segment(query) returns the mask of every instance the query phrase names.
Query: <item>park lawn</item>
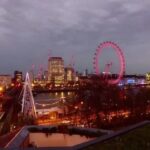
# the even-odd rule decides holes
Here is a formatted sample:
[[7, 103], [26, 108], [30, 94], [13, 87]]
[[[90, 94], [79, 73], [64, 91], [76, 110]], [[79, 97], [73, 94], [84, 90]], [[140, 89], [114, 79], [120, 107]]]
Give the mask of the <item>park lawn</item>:
[[113, 139], [103, 142], [96, 144], [84, 149], [85, 150], [150, 150], [150, 125], [146, 125], [143, 127], [141, 127], [127, 133], [123, 135], [116, 137]]

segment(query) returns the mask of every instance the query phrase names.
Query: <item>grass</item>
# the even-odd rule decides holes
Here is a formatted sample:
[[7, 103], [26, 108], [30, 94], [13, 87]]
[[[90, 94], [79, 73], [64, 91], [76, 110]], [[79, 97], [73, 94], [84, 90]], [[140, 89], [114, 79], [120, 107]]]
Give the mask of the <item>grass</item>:
[[150, 125], [145, 125], [145, 126], [134, 130], [126, 134], [120, 136], [108, 141], [101, 143], [96, 144], [84, 149], [85, 150], [150, 150]]

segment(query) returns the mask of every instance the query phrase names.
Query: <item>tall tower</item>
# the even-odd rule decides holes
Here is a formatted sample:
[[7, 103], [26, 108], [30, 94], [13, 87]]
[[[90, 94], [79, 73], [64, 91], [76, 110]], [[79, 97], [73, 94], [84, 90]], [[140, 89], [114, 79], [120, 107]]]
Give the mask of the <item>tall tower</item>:
[[22, 112], [24, 116], [28, 117], [28, 116], [36, 118], [37, 117], [36, 114], [36, 110], [33, 96], [32, 91], [31, 84], [30, 80], [29, 75], [30, 74], [26, 73], [25, 83], [24, 84], [23, 91], [22, 106]]
[[64, 83], [64, 60], [60, 57], [50, 57], [48, 61], [48, 80], [51, 82], [55, 83], [55, 85], [59, 85]]

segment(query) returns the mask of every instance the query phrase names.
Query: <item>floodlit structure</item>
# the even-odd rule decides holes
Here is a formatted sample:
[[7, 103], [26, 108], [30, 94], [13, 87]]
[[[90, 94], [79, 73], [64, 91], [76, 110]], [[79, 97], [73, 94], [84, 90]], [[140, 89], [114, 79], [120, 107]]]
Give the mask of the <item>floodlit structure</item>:
[[29, 76], [29, 75], [27, 72], [24, 85], [23, 90], [22, 106], [22, 111], [23, 115], [27, 117], [32, 117], [34, 118], [38, 117], [36, 115], [36, 110], [33, 96], [32, 91], [31, 84]]

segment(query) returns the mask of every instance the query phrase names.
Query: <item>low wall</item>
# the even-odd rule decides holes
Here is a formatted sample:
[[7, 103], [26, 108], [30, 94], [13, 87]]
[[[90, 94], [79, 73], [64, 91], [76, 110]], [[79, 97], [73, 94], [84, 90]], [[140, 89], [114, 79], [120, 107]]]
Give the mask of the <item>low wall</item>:
[[[56, 150], [81, 150], [89, 146], [102, 142], [109, 140], [116, 137], [127, 133], [135, 129], [145, 125], [150, 124], [150, 121], [145, 121], [140, 123], [139, 123], [128, 127], [122, 130], [117, 131], [113, 133], [113, 132], [109, 134], [106, 134], [100, 137], [98, 137], [90, 141], [80, 144], [70, 147], [61, 147], [45, 148], [37, 148], [40, 150]], [[28, 150], [29, 148], [25, 148], [29, 143], [29, 139], [28, 137], [29, 133], [28, 129], [34, 127], [40, 130], [42, 130], [44, 128], [49, 128], [58, 127], [56, 126], [25, 126], [14, 139], [8, 144], [6, 148], [13, 150], [14, 149], [16, 150], [20, 148], [24, 148], [24, 149]], [[90, 129], [73, 127], [80, 130], [92, 131], [97, 132], [98, 130], [101, 131], [98, 129]], [[30, 150], [35, 149], [31, 147]], [[72, 127], [70, 127], [70, 128], [74, 128]]]

